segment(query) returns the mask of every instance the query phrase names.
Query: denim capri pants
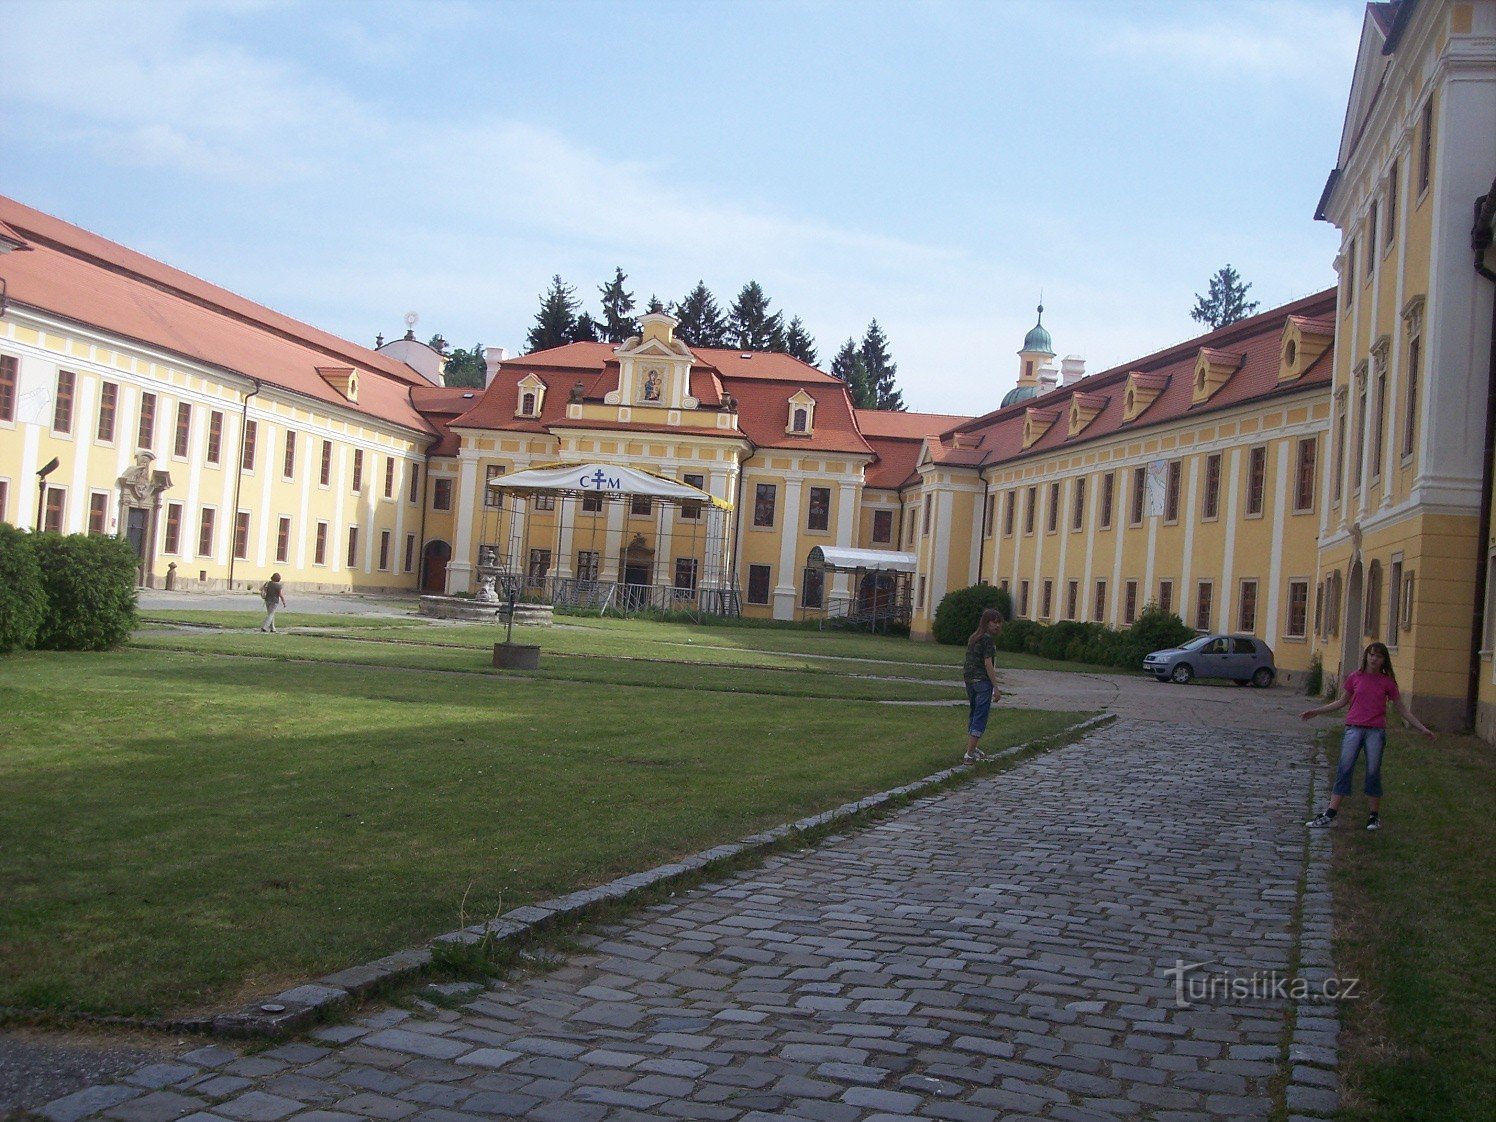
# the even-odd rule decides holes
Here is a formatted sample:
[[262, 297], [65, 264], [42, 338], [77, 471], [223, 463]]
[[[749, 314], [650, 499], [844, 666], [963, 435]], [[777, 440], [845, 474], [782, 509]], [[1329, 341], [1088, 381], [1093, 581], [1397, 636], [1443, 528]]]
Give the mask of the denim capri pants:
[[980, 737], [984, 734], [988, 721], [993, 695], [993, 686], [990, 680], [982, 679], [977, 681], [969, 681], [965, 683], [969, 701], [970, 711], [968, 730], [970, 737]]
[[1352, 776], [1357, 758], [1364, 748], [1366, 758], [1364, 792], [1367, 797], [1380, 798], [1382, 794], [1380, 769], [1387, 731], [1383, 728], [1347, 725], [1345, 729], [1333, 789], [1334, 794], [1343, 796], [1352, 793]]

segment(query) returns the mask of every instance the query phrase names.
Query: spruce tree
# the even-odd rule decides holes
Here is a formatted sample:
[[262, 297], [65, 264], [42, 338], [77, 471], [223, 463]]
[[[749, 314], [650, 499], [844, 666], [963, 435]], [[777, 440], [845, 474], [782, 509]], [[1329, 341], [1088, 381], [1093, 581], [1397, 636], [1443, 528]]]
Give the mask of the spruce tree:
[[527, 334], [527, 348], [531, 352], [562, 346], [572, 341], [576, 329], [578, 303], [575, 298], [575, 289], [564, 284], [560, 275], [554, 275], [549, 291], [542, 296], [540, 309], [535, 318], [535, 324]]
[[576, 319], [571, 335], [570, 342], [594, 342], [599, 340], [600, 327], [585, 310]]
[[1252, 287], [1250, 283], [1242, 285], [1238, 272], [1228, 263], [1210, 278], [1207, 297], [1195, 294], [1196, 303], [1190, 314], [1196, 321], [1206, 324], [1214, 330], [1246, 318], [1254, 313], [1259, 306], [1259, 302], [1246, 300], [1247, 291]]
[[873, 399], [868, 382], [866, 365], [857, 344], [852, 338], [848, 338], [832, 361], [830, 373], [847, 384], [848, 392], [854, 408], [873, 408]]
[[891, 411], [905, 411], [901, 392], [896, 388], [895, 379], [897, 367], [888, 353], [888, 341], [875, 318], [869, 325], [859, 352], [864, 365], [869, 397], [871, 401], [870, 408]]
[[648, 314], [663, 313], [667, 311], [665, 304], [661, 301], [657, 295], [651, 293], [646, 310]]
[[797, 315], [791, 320], [785, 336], [784, 352], [812, 366], [817, 365], [818, 357], [814, 340], [804, 328], [800, 319]]
[[769, 314], [770, 301], [757, 281], [749, 281], [741, 290], [728, 315], [728, 335], [732, 345], [746, 351], [784, 351], [786, 344], [782, 313]]
[[452, 350], [443, 367], [443, 380], [446, 387], [483, 388], [486, 380], [486, 364], [483, 344], [477, 343], [470, 351], [459, 348]]
[[715, 299], [702, 280], [676, 307], [674, 313], [680, 322], [674, 333], [689, 346], [718, 347], [729, 345], [727, 339], [727, 324]]
[[632, 294], [625, 290], [624, 283], [627, 278], [620, 267], [616, 267], [614, 279], [600, 287], [603, 321], [600, 327], [601, 338], [605, 341], [616, 344], [623, 343], [630, 337], [639, 333], [638, 324], [632, 315], [635, 305]]

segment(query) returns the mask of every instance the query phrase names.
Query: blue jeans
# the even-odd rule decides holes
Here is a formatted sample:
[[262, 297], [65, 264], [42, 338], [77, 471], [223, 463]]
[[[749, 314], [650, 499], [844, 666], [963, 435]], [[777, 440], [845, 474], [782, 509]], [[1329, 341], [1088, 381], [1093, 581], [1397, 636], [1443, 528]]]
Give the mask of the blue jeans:
[[965, 682], [970, 708], [968, 731], [971, 737], [980, 737], [984, 734], [988, 721], [993, 695], [993, 686], [989, 679]]
[[1345, 729], [1333, 790], [1334, 794], [1343, 796], [1352, 793], [1352, 775], [1357, 758], [1364, 748], [1366, 755], [1364, 790], [1366, 797], [1380, 798], [1382, 794], [1380, 768], [1386, 737], [1385, 728], [1378, 728], [1348, 725]]

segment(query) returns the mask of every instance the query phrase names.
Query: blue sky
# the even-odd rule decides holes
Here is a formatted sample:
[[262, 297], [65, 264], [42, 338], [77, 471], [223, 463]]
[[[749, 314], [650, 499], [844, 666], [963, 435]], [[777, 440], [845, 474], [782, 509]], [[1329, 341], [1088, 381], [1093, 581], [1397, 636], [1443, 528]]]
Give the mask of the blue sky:
[[1199, 333], [1187, 312], [1218, 266], [1234, 263], [1265, 308], [1330, 286], [1337, 235], [1311, 216], [1337, 147], [1364, 6], [1344, 0], [823, 3], [759, 2], [181, 3], [0, 0], [7, 55], [0, 83], [0, 192], [364, 344], [402, 332], [404, 311], [420, 312], [418, 334], [521, 350], [542, 292], [557, 272], [595, 307], [596, 288], [621, 265], [637, 298], [679, 299], [702, 278], [725, 305], [750, 278], [815, 335], [823, 364], [875, 316], [889, 335], [907, 405], [927, 412], [982, 413], [1016, 380], [1016, 352], [1042, 289], [1056, 348], [1099, 371]]

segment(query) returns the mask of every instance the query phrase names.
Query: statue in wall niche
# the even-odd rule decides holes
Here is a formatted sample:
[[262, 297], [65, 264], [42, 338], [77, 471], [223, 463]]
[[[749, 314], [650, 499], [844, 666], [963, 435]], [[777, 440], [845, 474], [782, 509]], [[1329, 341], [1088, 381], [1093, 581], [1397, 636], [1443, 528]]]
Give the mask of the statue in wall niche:
[[169, 472], [155, 471], [150, 467], [156, 457], [150, 451], [141, 451], [136, 454], [134, 466], [127, 470], [117, 481], [126, 503], [143, 506], [150, 505], [159, 494], [171, 486]]

